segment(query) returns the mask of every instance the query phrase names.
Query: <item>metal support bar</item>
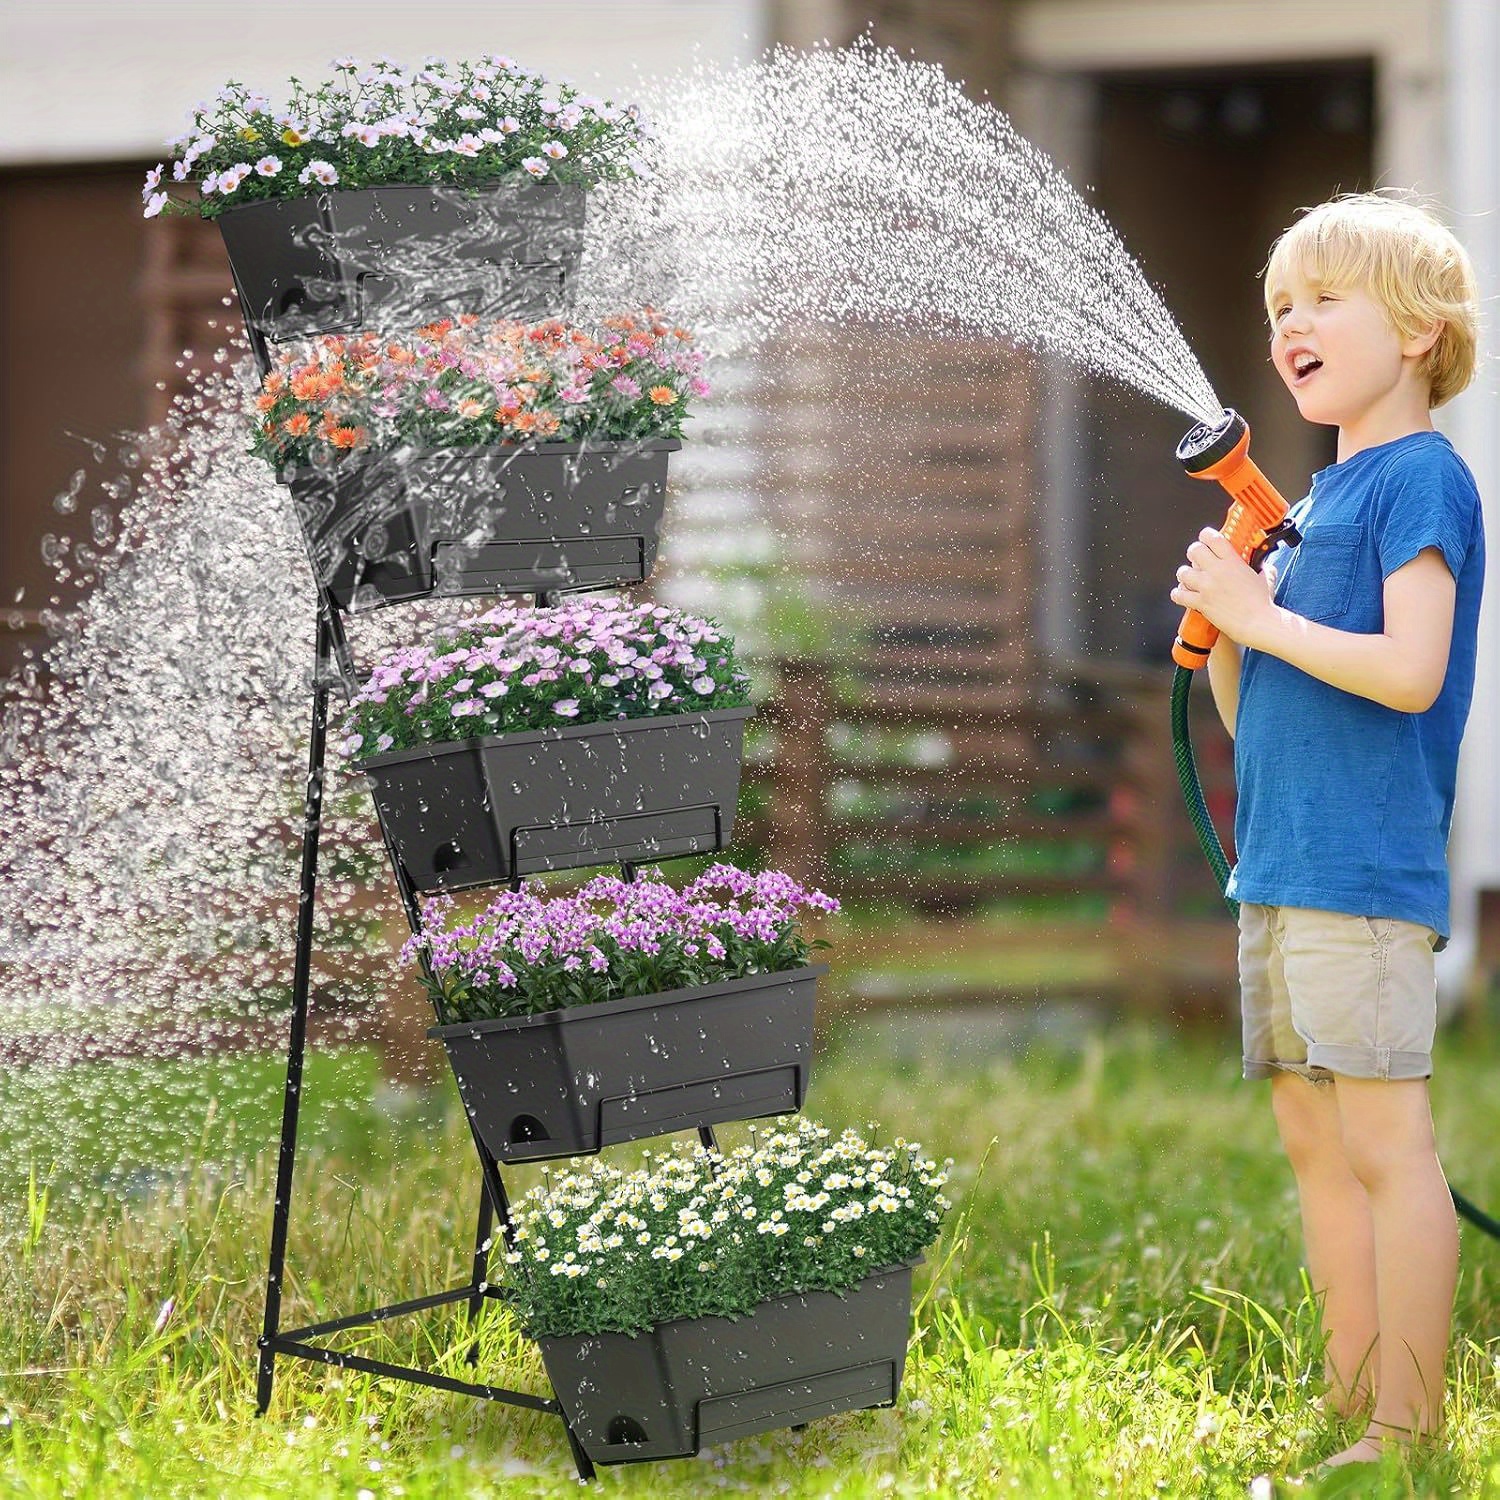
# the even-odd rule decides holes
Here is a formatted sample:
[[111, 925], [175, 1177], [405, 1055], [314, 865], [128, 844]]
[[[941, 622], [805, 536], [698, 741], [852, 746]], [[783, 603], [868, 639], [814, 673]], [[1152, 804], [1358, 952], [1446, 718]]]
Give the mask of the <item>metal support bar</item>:
[[274, 1375], [273, 1343], [278, 1331], [296, 1147], [306, 1034], [326, 737], [328, 689], [323, 673], [331, 644], [327, 612], [321, 610], [318, 619], [307, 780], [305, 789], [303, 839], [293, 983], [293, 1003], [267, 1281], [265, 1312], [257, 1379], [257, 1412], [263, 1415], [269, 1406]]
[[491, 1385], [463, 1381], [415, 1367], [405, 1366], [301, 1342], [281, 1336], [269, 1341], [268, 1347], [271, 1351], [333, 1366], [352, 1369], [371, 1374], [392, 1377], [452, 1392], [561, 1415], [562, 1408], [555, 1398], [546, 1398]]
[[452, 1303], [471, 1296], [471, 1286], [465, 1285], [362, 1312], [320, 1322], [295, 1329], [285, 1330], [277, 1337], [294, 1341], [320, 1337], [350, 1328], [374, 1324], [396, 1317]]

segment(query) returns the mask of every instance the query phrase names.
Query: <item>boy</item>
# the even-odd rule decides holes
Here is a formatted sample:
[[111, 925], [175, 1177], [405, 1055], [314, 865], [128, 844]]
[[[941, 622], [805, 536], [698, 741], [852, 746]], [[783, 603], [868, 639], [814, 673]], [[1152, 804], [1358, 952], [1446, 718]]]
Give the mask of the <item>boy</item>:
[[1337, 462], [1314, 475], [1310, 494], [1292, 509], [1304, 540], [1272, 557], [1275, 571], [1260, 579], [1212, 528], [1190, 547], [1171, 600], [1198, 610], [1223, 632], [1208, 665], [1216, 706], [1236, 744], [1238, 862], [1228, 892], [1239, 900], [1245, 1077], [1271, 1079], [1272, 1110], [1296, 1180], [1311, 1283], [1322, 1298], [1332, 1405], [1342, 1417], [1369, 1411], [1365, 1433], [1326, 1464], [1374, 1461], [1384, 1445], [1439, 1433], [1458, 1250], [1456, 1218], [1436, 1152], [1427, 1091], [1436, 1008], [1433, 952], [1448, 936], [1447, 845], [1460, 740], [1472, 692], [1484, 547], [1479, 499], [1471, 473], [1428, 415], [1464, 388], [1474, 375], [1477, 291], [1469, 259], [1452, 234], [1421, 208], [1375, 194], [1343, 196], [1309, 211], [1274, 244], [1264, 276], [1273, 363], [1307, 421], [1338, 427]]

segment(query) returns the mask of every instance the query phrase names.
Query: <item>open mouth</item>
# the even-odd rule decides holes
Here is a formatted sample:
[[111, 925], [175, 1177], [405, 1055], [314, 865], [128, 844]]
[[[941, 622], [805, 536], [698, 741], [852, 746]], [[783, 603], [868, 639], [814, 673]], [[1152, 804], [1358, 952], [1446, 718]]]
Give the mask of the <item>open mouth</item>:
[[1305, 352], [1297, 354], [1292, 363], [1292, 384], [1294, 388], [1305, 385], [1322, 367], [1322, 360], [1310, 353]]

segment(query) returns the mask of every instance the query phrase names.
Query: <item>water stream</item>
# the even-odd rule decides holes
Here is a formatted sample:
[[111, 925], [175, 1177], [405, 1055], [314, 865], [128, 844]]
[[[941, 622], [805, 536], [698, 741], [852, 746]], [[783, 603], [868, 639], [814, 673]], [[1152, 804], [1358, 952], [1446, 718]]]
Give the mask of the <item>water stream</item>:
[[[220, 355], [162, 427], [104, 446], [64, 493], [46, 550], [59, 579], [45, 701], [15, 682], [0, 725], [0, 1048], [8, 1064], [9, 1111], [44, 1100], [51, 1070], [118, 1046], [169, 1056], [243, 1032], [276, 1036], [289, 985], [314, 612], [311, 575], [281, 489], [245, 450], [254, 372], [242, 349]], [[650, 300], [697, 330], [705, 347], [738, 357], [799, 326], [859, 320], [1013, 344], [1131, 385], [1198, 421], [1220, 406], [1164, 302], [1108, 225], [994, 107], [972, 101], [938, 69], [866, 46], [770, 56], [746, 68], [663, 80], [648, 100], [660, 139], [661, 170], [651, 182], [602, 189], [592, 203], [580, 311], [602, 313]], [[400, 921], [360, 781], [334, 771], [324, 837], [323, 936], [313, 978], [315, 994], [391, 983]], [[360, 621], [354, 644], [363, 661], [462, 605], [395, 607]]]

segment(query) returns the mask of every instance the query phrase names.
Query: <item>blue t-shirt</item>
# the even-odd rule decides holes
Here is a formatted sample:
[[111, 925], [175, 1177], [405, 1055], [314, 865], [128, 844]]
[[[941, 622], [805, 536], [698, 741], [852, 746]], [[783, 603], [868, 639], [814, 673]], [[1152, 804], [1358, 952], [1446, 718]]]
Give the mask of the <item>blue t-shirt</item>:
[[1403, 713], [1331, 686], [1274, 656], [1250, 649], [1244, 653], [1236, 727], [1237, 863], [1227, 892], [1242, 901], [1409, 920], [1448, 934], [1449, 894], [1446, 848], [1454, 802], [1458, 751], [1472, 696], [1484, 558], [1481, 506], [1473, 475], [1444, 436], [1421, 431], [1371, 448], [1315, 473], [1310, 493], [1291, 510], [1304, 539], [1298, 548], [1278, 548], [1276, 601], [1296, 614], [1344, 631], [1375, 634], [1383, 629], [1383, 580], [1428, 547], [1438, 547], [1458, 587], [1448, 668], [1439, 698], [1424, 714]]

